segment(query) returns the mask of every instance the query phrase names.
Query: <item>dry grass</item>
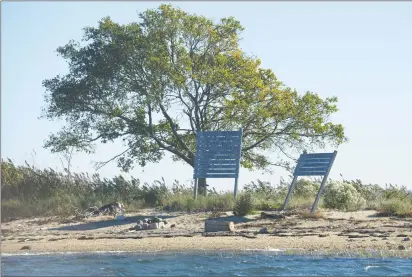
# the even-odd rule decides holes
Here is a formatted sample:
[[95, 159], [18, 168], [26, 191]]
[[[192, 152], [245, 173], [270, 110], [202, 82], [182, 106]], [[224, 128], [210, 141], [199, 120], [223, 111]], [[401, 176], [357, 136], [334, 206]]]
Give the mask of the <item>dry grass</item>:
[[298, 212], [298, 217], [302, 219], [316, 219], [316, 220], [320, 219], [324, 219], [325, 217], [325, 216], [322, 211], [318, 210], [313, 213], [312, 213], [308, 211], [302, 211]]
[[388, 200], [382, 201], [377, 210], [378, 211], [377, 216], [389, 216], [408, 217], [412, 217], [412, 203], [406, 200], [395, 199], [392, 199]]

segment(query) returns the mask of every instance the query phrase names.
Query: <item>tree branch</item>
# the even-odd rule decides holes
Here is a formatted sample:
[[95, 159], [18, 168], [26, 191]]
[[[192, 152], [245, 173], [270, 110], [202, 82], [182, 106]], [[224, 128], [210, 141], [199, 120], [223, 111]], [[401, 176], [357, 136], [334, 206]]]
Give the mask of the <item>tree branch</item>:
[[164, 144], [160, 139], [156, 137], [153, 131], [152, 116], [152, 109], [150, 104], [148, 104], [148, 109], [149, 125], [150, 135], [156, 142], [159, 146], [160, 147], [174, 154], [189, 164], [193, 166], [194, 165], [194, 161], [181, 153], [175, 148], [173, 148]]

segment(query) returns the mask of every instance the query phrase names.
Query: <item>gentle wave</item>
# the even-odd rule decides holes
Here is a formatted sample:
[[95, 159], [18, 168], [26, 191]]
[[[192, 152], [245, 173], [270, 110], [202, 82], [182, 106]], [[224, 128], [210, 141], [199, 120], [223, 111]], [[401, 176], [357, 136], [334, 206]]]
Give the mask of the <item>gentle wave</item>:
[[[80, 252], [48, 253], [35, 253], [2, 255], [2, 275], [27, 276], [51, 275], [56, 276], [67, 274], [68, 269], [72, 276], [146, 276], [150, 275], [165, 276], [187, 275], [196, 276], [224, 276], [228, 275], [247, 276], [270, 276], [323, 275], [357, 276], [361, 275], [386, 276], [404, 276], [412, 273], [412, 259], [386, 258], [368, 258], [333, 256], [320, 256], [283, 254], [284, 249], [267, 248], [258, 250], [252, 249], [243, 252], [223, 251], [203, 251], [175, 252], [163, 252], [102, 251], [89, 253]], [[37, 266], [42, 263], [42, 267]]]
[[[145, 250], [133, 251], [125, 251], [117, 250], [113, 251], [107, 250], [109, 251], [75, 251], [69, 252], [71, 251], [57, 252], [30, 252], [8, 253], [1, 253], [0, 257], [1, 256], [29, 256], [34, 255], [32, 256], [43, 255], [66, 255], [87, 254], [113, 254], [132, 253], [143, 253], [147, 254], [154, 253], [169, 253], [174, 251], [160, 250], [151, 250], [143, 251]], [[301, 250], [303, 251], [303, 249], [289, 248], [280, 249], [276, 248], [264, 248], [262, 249], [258, 248], [254, 249], [232, 250], [224, 250], [226, 249], [214, 250], [203, 249], [199, 249], [190, 251], [182, 251], [179, 253], [206, 253], [229, 252], [237, 253], [248, 252], [281, 252]]]

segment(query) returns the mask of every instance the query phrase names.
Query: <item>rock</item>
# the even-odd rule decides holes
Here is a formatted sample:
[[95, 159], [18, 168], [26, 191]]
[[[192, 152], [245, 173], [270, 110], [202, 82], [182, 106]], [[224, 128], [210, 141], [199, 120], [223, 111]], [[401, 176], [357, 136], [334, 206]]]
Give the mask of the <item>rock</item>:
[[265, 234], [269, 233], [267, 228], [265, 227], [263, 228], [261, 228], [259, 232], [261, 234]]
[[137, 224], [142, 225], [143, 225], [144, 222], [141, 220], [140, 219], [137, 223]]
[[173, 224], [169, 227], [171, 228], [175, 228], [176, 226], [176, 224]]
[[150, 223], [148, 228], [151, 229], [158, 229], [158, 223]]
[[160, 222], [156, 223], [150, 223], [148, 228], [151, 229], [155, 229], [164, 228], [164, 224], [163, 222]]
[[406, 249], [405, 246], [401, 245], [399, 245], [398, 248], [400, 250], [405, 250]]
[[411, 226], [410, 222], [405, 222], [404, 225], [404, 227], [408, 227]]
[[31, 250], [31, 247], [29, 246], [24, 246], [19, 249], [21, 250]]
[[408, 235], [404, 234], [401, 234], [397, 235], [397, 237], [408, 237]]
[[151, 220], [149, 218], [145, 218], [143, 221], [145, 223], [147, 223]]
[[410, 241], [410, 238], [406, 237], [408, 238], [404, 238], [403, 241]]
[[142, 230], [143, 228], [143, 224], [138, 224], [133, 228], [136, 230]]
[[147, 223], [145, 223], [141, 226], [143, 226], [143, 229], [148, 229], [149, 228], [149, 224]]

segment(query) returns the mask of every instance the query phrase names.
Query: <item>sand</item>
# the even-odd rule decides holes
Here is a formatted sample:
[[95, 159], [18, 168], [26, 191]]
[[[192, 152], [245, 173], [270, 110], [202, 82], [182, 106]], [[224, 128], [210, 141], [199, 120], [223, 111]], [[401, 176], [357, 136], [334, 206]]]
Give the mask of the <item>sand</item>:
[[[11, 253], [72, 252], [113, 251], [151, 251], [248, 250], [292, 249], [305, 251], [356, 252], [379, 250], [383, 251], [389, 255], [412, 256], [412, 219], [406, 219], [383, 217], [375, 217], [376, 211], [365, 211], [349, 213], [337, 212], [323, 212], [324, 218], [317, 219], [303, 218], [297, 214], [289, 214], [283, 219], [261, 219], [259, 214], [244, 218], [233, 216], [230, 212], [223, 215], [217, 220], [226, 220], [235, 222], [235, 232], [211, 233], [204, 234], [204, 221], [210, 215], [205, 213], [166, 213], [159, 211], [146, 209], [138, 213], [126, 214], [128, 219], [121, 221], [109, 216], [102, 216], [78, 221], [72, 220], [62, 221], [51, 217], [16, 220], [10, 222], [2, 223], [1, 250], [2, 254]], [[128, 230], [140, 219], [151, 216], [158, 216], [166, 219], [168, 223], [164, 229], [135, 231]], [[264, 227], [268, 229], [268, 233], [260, 235], [259, 231]]]

